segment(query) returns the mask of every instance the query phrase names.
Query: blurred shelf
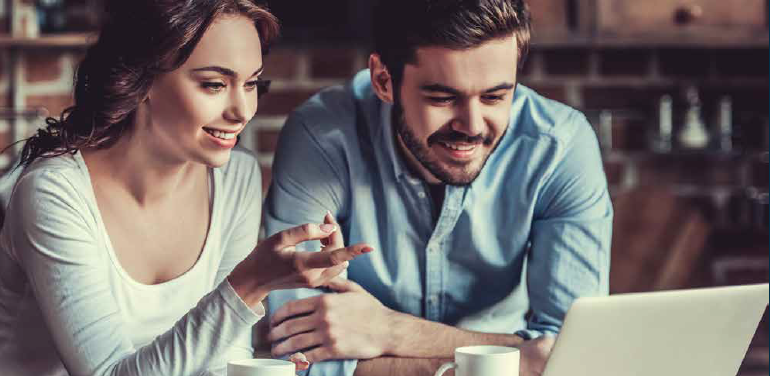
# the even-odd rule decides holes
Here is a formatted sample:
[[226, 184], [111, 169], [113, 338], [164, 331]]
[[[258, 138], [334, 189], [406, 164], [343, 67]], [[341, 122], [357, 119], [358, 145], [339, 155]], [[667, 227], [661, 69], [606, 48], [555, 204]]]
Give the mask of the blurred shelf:
[[702, 159], [715, 161], [744, 160], [748, 160], [767, 161], [769, 155], [767, 151], [757, 149], [745, 150], [736, 149], [731, 151], [724, 151], [713, 149], [675, 149], [667, 152], [651, 150], [622, 151], [618, 150], [603, 150], [602, 154], [605, 161], [610, 162], [641, 161], [646, 161], [656, 159], [664, 159], [679, 160], [683, 158]]
[[15, 37], [8, 35], [0, 35], [0, 47], [13, 48], [28, 48], [32, 49], [37, 48], [85, 48], [90, 45], [96, 34], [91, 33], [64, 33], [60, 34], [43, 35], [34, 38], [20, 37]]
[[618, 36], [608, 35], [592, 36], [579, 33], [563, 34], [549, 34], [539, 35], [535, 32], [532, 38], [532, 45], [533, 49], [542, 48], [546, 49], [571, 48], [627, 49], [632, 48], [689, 48], [712, 49], [759, 48], [767, 48], [770, 41], [770, 36], [767, 32], [750, 34], [744, 33], [722, 33], [682, 34], [670, 35], [662, 34], [658, 35], [654, 34], [633, 36]]

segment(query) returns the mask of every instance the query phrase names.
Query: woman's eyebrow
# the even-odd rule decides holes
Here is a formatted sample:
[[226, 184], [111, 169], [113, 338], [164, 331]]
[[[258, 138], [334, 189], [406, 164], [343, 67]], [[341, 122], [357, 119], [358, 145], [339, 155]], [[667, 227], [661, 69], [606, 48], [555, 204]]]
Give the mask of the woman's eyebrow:
[[[219, 66], [207, 66], [204, 67], [192, 69], [192, 72], [198, 72], [207, 71], [216, 72], [229, 77], [237, 78], [238, 74], [231, 69]], [[251, 75], [250, 77], [260, 74], [263, 70], [265, 66], [262, 66]]]

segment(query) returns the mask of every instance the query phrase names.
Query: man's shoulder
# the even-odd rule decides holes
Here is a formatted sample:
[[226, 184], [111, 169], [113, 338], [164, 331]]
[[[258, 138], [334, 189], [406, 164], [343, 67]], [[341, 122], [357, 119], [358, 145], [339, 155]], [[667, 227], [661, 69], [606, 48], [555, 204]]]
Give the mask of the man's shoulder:
[[542, 137], [549, 137], [558, 142], [568, 142], [579, 132], [584, 132], [592, 128], [583, 113], [568, 105], [545, 97], [534, 90], [523, 85], [518, 85], [515, 98], [512, 105], [511, 122], [515, 132], [537, 138]]
[[[362, 71], [344, 85], [339, 85], [326, 88], [314, 95], [290, 114], [283, 127], [279, 143], [294, 148], [308, 148], [308, 143], [312, 143], [316, 147], [323, 149], [323, 153], [339, 155], [349, 152], [359, 153], [362, 140], [370, 138], [377, 131], [381, 103], [373, 92], [370, 84], [368, 71]], [[370, 144], [370, 140], [364, 142]]]
[[345, 84], [327, 87], [315, 94], [291, 113], [290, 117], [299, 117], [305, 125], [315, 128], [328, 126], [341, 127], [353, 126], [356, 120], [357, 112], [365, 112], [372, 109], [374, 96], [369, 79], [368, 71], [361, 71]]
[[346, 137], [356, 137], [359, 126], [365, 126], [376, 120], [376, 114], [379, 110], [380, 103], [373, 92], [369, 78], [368, 69], [360, 72], [344, 85], [337, 85], [326, 88], [317, 93], [293, 111], [289, 116], [286, 125], [291, 127], [302, 126], [317, 138], [329, 133], [340, 134]]

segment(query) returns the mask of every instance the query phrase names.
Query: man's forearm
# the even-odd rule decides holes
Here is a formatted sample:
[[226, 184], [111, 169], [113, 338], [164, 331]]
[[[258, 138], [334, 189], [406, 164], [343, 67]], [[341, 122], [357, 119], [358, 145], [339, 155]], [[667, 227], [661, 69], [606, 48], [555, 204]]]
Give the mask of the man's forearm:
[[[441, 364], [452, 361], [452, 359], [429, 359], [389, 357], [377, 358], [359, 361], [355, 371], [354, 376], [401, 376], [405, 375], [414, 376], [432, 376]], [[451, 371], [444, 375], [451, 376]]]
[[473, 345], [496, 345], [517, 347], [524, 341], [521, 337], [511, 334], [499, 334], [475, 332], [461, 329], [440, 323], [427, 320], [410, 315], [396, 312], [391, 319], [389, 343], [385, 355], [406, 358], [452, 359], [454, 355], [454, 348]]

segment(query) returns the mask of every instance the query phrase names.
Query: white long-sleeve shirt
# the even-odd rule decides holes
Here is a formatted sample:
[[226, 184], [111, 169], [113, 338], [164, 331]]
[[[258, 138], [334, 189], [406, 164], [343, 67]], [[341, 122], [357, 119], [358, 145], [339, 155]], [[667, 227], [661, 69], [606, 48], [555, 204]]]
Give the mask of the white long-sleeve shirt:
[[223, 375], [227, 360], [252, 357], [251, 328], [265, 314], [262, 305], [252, 311], [237, 295], [224, 277], [256, 246], [261, 210], [261, 178], [256, 158], [246, 150], [236, 148], [226, 166], [209, 171], [212, 205], [209, 231], [200, 257], [192, 268], [177, 278], [157, 285], [144, 285], [132, 279], [119, 263], [99, 212], [86, 165], [80, 153], [36, 161], [21, 174], [12, 193], [0, 237], [0, 376], [116, 375], [167, 376], [188, 376], [212, 373]]

